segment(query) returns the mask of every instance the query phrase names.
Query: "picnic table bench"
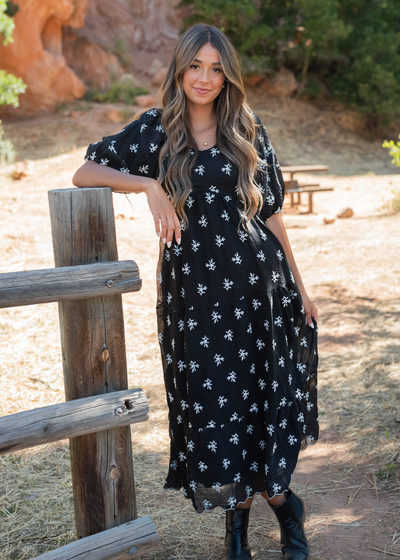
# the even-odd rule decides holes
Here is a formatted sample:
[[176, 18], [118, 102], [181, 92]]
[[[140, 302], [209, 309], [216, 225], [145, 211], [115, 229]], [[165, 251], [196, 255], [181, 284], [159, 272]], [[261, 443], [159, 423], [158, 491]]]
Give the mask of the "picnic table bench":
[[[331, 187], [323, 187], [322, 189], [318, 183], [300, 183], [293, 177], [297, 173], [326, 172], [330, 169], [324, 165], [308, 165], [303, 166], [282, 166], [281, 169], [282, 173], [290, 174], [290, 180], [284, 182], [286, 186], [285, 192], [291, 196], [290, 201], [291, 207], [301, 202], [300, 197], [301, 193], [308, 193], [308, 209], [307, 213], [313, 213], [313, 194], [316, 192], [325, 192], [335, 190]], [[293, 195], [297, 194], [297, 200], [296, 202]]]

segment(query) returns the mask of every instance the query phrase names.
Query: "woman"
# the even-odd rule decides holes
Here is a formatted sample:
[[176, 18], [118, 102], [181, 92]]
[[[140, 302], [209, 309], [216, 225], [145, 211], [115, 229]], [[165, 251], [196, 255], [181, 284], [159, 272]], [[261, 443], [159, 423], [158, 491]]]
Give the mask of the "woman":
[[162, 109], [150, 109], [120, 132], [88, 147], [86, 162], [74, 175], [74, 184], [80, 187], [110, 186], [115, 192], [136, 193], [145, 191], [160, 242], [160, 254], [157, 274], [158, 292], [157, 311], [159, 336], [169, 411], [171, 456], [166, 488], [182, 489], [198, 512], [220, 506], [226, 510], [225, 559], [251, 559], [247, 535], [249, 510], [255, 493], [267, 499], [281, 525], [282, 547], [285, 560], [307, 560], [309, 549], [303, 526], [305, 511], [303, 501], [288, 489], [300, 449], [318, 438], [316, 399], [316, 328], [317, 310], [306, 294], [279, 212], [283, 203], [284, 185], [281, 172], [264, 127], [247, 105], [236, 51], [222, 32], [214, 27], [197, 23], [182, 36], [172, 56], [162, 90]]

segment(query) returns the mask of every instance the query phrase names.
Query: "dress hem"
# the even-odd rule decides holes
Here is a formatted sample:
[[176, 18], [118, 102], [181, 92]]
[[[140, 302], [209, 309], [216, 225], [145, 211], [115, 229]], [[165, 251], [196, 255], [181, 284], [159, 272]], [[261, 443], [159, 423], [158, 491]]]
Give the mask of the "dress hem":
[[[252, 499], [257, 495], [263, 495], [268, 490], [262, 491], [264, 492], [259, 491], [248, 497], [247, 497], [245, 501], [241, 501], [237, 503], [236, 507], [225, 507], [221, 505], [216, 505], [209, 508], [207, 507], [199, 511], [199, 508], [196, 507], [194, 499], [187, 496], [183, 495], [186, 499], [191, 500], [196, 513], [201, 514], [205, 512], [210, 512], [217, 508], [221, 508], [224, 511], [231, 511], [237, 509], [237, 506], [245, 503], [247, 500]], [[267, 492], [268, 500], [271, 500], [277, 496], [282, 496], [284, 493], [289, 491], [289, 486], [281, 492], [274, 493], [271, 498]], [[163, 489], [166, 490], [173, 490], [178, 492], [184, 487], [177, 488], [170, 486], [164, 486]]]

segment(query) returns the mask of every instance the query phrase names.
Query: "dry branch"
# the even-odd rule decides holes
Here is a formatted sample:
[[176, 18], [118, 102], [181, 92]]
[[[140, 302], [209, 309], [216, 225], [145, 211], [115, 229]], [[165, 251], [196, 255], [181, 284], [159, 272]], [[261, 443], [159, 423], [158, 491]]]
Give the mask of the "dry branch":
[[352, 495], [349, 498], [348, 502], [345, 507], [347, 508], [352, 502], [361, 489], [364, 487], [365, 483], [365, 482], [361, 485], [360, 485], [356, 492]]
[[383, 550], [373, 547], [369, 546], [369, 549], [393, 556], [400, 557], [400, 554], [398, 554], [391, 552], [387, 550]]

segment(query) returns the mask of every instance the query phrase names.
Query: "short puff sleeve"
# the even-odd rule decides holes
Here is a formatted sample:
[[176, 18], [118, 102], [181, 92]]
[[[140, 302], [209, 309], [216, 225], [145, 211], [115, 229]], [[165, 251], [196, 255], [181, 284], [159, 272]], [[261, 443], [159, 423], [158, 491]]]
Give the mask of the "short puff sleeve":
[[165, 134], [161, 124], [161, 109], [150, 109], [141, 115], [139, 119], [130, 123], [119, 133], [105, 137], [99, 142], [90, 144], [85, 155], [86, 161], [91, 161], [111, 167], [121, 172], [157, 179], [159, 172], [159, 152], [165, 140]]
[[258, 116], [254, 115], [255, 120], [258, 130], [257, 134], [256, 149], [261, 160], [260, 169], [256, 175], [255, 181], [258, 185], [263, 197], [263, 203], [260, 214], [263, 220], [267, 220], [272, 215], [281, 211], [284, 199], [285, 186], [280, 166], [275, 153], [268, 136], [266, 130]]

